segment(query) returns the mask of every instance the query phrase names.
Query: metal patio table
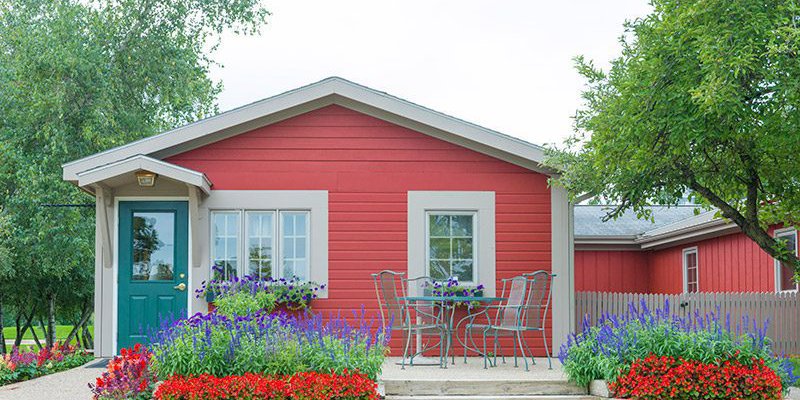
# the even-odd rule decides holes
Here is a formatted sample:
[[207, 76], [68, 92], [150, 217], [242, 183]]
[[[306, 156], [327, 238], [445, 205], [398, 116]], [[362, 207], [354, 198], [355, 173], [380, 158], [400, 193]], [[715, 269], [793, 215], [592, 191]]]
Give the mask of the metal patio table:
[[446, 369], [448, 362], [447, 360], [452, 342], [452, 338], [454, 331], [453, 321], [455, 316], [456, 304], [465, 302], [472, 303], [479, 303], [479, 305], [468, 307], [468, 315], [460, 320], [459, 324], [470, 317], [473, 309], [478, 308], [496, 302], [501, 302], [507, 300], [507, 298], [501, 297], [467, 296], [436, 296], [428, 295], [424, 296], [406, 296], [398, 297], [399, 300], [410, 303], [421, 302], [430, 302], [436, 304], [440, 309], [440, 314], [441, 318], [447, 318], [447, 342], [443, 352], [440, 344], [440, 367]]

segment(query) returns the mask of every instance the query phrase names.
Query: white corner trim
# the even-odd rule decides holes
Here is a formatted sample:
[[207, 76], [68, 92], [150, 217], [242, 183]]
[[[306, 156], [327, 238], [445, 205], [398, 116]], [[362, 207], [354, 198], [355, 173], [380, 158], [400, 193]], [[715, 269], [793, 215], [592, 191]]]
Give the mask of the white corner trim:
[[[211, 212], [229, 210], [279, 210], [283, 211], [300, 210], [310, 210], [310, 281], [327, 284], [329, 275], [328, 260], [328, 190], [213, 190], [209, 196], [200, 204], [199, 212], [206, 222], [197, 227], [200, 231], [196, 236], [207, 242], [197, 251], [200, 258], [200, 266], [196, 272], [197, 277], [193, 283], [193, 288], [198, 288], [202, 281], [209, 279], [210, 275]], [[328, 298], [328, 289], [319, 294], [320, 298]]]
[[210, 193], [211, 183], [204, 174], [196, 171], [173, 164], [146, 156], [138, 155], [80, 172], [76, 174], [78, 181], [78, 186], [85, 187], [115, 177], [128, 173], [143, 170], [151, 172], [182, 182], [198, 187], [206, 194]]
[[566, 189], [560, 186], [553, 185], [549, 187], [551, 196], [551, 273], [556, 275], [552, 284], [552, 350], [557, 351], [570, 333], [575, 330], [574, 278], [573, 239], [573, 214]]
[[[794, 248], [795, 255], [799, 255], [798, 250], [800, 247], [800, 235], [795, 227], [787, 227], [783, 228], [777, 229], [773, 232], [773, 237], [776, 238], [783, 236], [788, 236], [785, 234], [794, 234], [795, 238], [795, 250]], [[795, 289], [784, 290], [780, 290], [781, 272], [781, 262], [773, 258], [775, 290], [778, 293], [790, 293], [798, 291], [798, 286], [796, 283]]]
[[341, 104], [351, 108], [356, 104], [381, 111], [451, 134], [456, 137], [500, 152], [499, 157], [506, 155], [513, 159], [529, 161], [530, 167], [546, 173], [546, 168], [540, 166], [545, 156], [543, 148], [528, 142], [450, 116], [338, 77], [331, 77], [315, 83], [268, 98], [156, 135], [133, 142], [62, 165], [64, 180], [77, 181], [77, 173], [136, 155], [158, 155], [163, 158], [171, 153], [170, 149], [184, 151], [197, 146], [194, 142], [205, 144], [293, 116], [332, 104]]
[[425, 239], [426, 215], [427, 211], [473, 211], [477, 213], [478, 232], [477, 257], [478, 255], [477, 276], [478, 282], [484, 284], [484, 293], [489, 296], [494, 296], [496, 292], [496, 250], [495, 227], [495, 192], [487, 191], [408, 191], [408, 230], [407, 234], [408, 250], [408, 263], [407, 276], [411, 278], [428, 275], [426, 271]]

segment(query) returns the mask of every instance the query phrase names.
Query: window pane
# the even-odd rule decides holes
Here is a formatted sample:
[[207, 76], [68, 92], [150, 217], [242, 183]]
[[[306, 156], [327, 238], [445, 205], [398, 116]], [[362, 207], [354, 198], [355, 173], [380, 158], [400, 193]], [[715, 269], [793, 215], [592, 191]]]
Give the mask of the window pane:
[[459, 213], [448, 214], [439, 212], [428, 216], [428, 235], [427, 239], [428, 273], [433, 279], [442, 280], [452, 276], [458, 278], [460, 282], [475, 283], [474, 239], [473, 225], [475, 214]]
[[449, 259], [451, 255], [451, 239], [447, 238], [434, 238], [430, 240], [430, 259]]
[[213, 222], [212, 231], [213, 244], [212, 251], [212, 257], [215, 267], [214, 275], [215, 279], [230, 279], [238, 275], [238, 257], [240, 250], [239, 244], [240, 220], [240, 216], [238, 212], [225, 211], [227, 212], [212, 212], [212, 218]]
[[429, 215], [429, 233], [430, 237], [444, 237], [449, 236], [449, 230], [450, 220], [448, 216], [444, 215]]
[[[778, 290], [784, 291], [785, 290], [797, 290], [797, 284], [794, 279], [794, 273], [791, 267], [786, 266], [782, 263], [779, 263], [779, 286]], [[779, 235], [777, 239], [784, 241], [791, 252], [792, 251], [796, 256], [797, 252], [797, 236], [796, 232], [790, 232]]]
[[464, 236], [471, 237], [473, 228], [473, 215], [453, 215], [452, 218], [452, 236]]
[[473, 260], [465, 260], [463, 261], [452, 261], [452, 275], [458, 278], [460, 282], [473, 282]]
[[274, 212], [247, 212], [248, 250], [248, 274], [257, 276], [263, 279], [269, 279], [272, 275], [273, 244], [274, 224]]
[[281, 247], [282, 265], [281, 272], [283, 278], [290, 278], [295, 276], [303, 280], [309, 279], [309, 212], [303, 211], [288, 211], [280, 213], [282, 229]]
[[447, 280], [450, 276], [450, 268], [448, 260], [431, 260], [429, 268], [429, 274], [433, 279], [438, 280]]
[[133, 237], [133, 262], [131, 280], [173, 280], [175, 243], [175, 215], [171, 212], [134, 212], [132, 221]]
[[452, 240], [452, 259], [473, 259], [473, 242], [472, 238], [457, 238]]

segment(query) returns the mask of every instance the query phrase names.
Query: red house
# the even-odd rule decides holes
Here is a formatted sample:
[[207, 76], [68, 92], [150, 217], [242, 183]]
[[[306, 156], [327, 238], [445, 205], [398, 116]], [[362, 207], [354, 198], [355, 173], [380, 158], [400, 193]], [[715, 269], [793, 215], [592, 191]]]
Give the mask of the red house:
[[[575, 224], [574, 243], [575, 287], [576, 291], [591, 291], [671, 294], [701, 292], [775, 292], [798, 291], [790, 268], [784, 268], [750, 239], [734, 224], [715, 217], [715, 211], [704, 211], [695, 206], [681, 206], [670, 208], [657, 208], [653, 210], [654, 222], [639, 220], [630, 213], [614, 221], [601, 222], [606, 211], [604, 206], [574, 206]], [[776, 237], [784, 238], [797, 255], [798, 241], [796, 228], [772, 227], [769, 232]]]
[[[212, 264], [228, 265], [227, 275], [259, 274], [276, 278], [294, 276], [329, 285], [312, 307], [317, 311], [361, 310], [376, 314], [378, 306], [370, 274], [386, 269], [406, 272], [408, 276], [435, 275], [434, 270], [457, 276], [462, 283], [485, 285], [484, 295], [496, 295], [501, 279], [541, 269], [555, 273], [552, 304], [546, 332], [554, 349], [575, 329], [575, 291], [600, 291], [676, 293], [683, 291], [754, 291], [797, 290], [788, 273], [731, 225], [706, 212], [695, 216], [694, 206], [655, 210], [655, 224], [628, 216], [603, 224], [601, 207], [570, 205], [563, 189], [547, 185], [554, 172], [542, 166], [543, 148], [339, 78], [330, 78], [181, 127], [63, 165], [63, 177], [96, 197], [95, 354], [106, 357], [144, 338], [142, 333], [166, 315], [185, 316], [208, 309], [206, 301], [191, 294], [210, 278]], [[796, 230], [774, 229], [775, 234], [797, 243]], [[531, 341], [535, 355], [545, 355], [541, 339]]]
[[[164, 315], [185, 315], [208, 309], [205, 301], [190, 294], [210, 278], [210, 265], [221, 262], [231, 266], [227, 274], [257, 273], [277, 277], [294, 275], [328, 285], [327, 291], [312, 306], [317, 311], [360, 309], [377, 312], [377, 302], [370, 274], [385, 269], [404, 271], [410, 276], [430, 275], [433, 264], [466, 283], [485, 284], [485, 295], [496, 294], [499, 280], [543, 268], [557, 274], [548, 331], [556, 347], [573, 327], [573, 291], [570, 234], [570, 209], [565, 191], [547, 186], [551, 171], [542, 166], [543, 148], [339, 78], [331, 78], [64, 165], [63, 177], [96, 197], [96, 264], [95, 335], [97, 355], [108, 356], [144, 337], [140, 334]], [[140, 248], [145, 236], [160, 244], [145, 252]], [[543, 354], [542, 341], [533, 342], [534, 351]]]

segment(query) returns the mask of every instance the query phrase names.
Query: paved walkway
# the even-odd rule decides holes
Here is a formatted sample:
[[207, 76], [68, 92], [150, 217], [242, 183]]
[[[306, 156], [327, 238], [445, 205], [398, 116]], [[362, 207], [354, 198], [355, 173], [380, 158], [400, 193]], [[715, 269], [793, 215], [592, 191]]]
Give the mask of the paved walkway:
[[74, 400], [86, 400], [91, 399], [91, 393], [87, 385], [101, 375], [105, 368], [107, 360], [99, 359], [91, 362], [84, 366], [22, 382], [0, 386], [0, 400], [22, 400], [45, 399]]

